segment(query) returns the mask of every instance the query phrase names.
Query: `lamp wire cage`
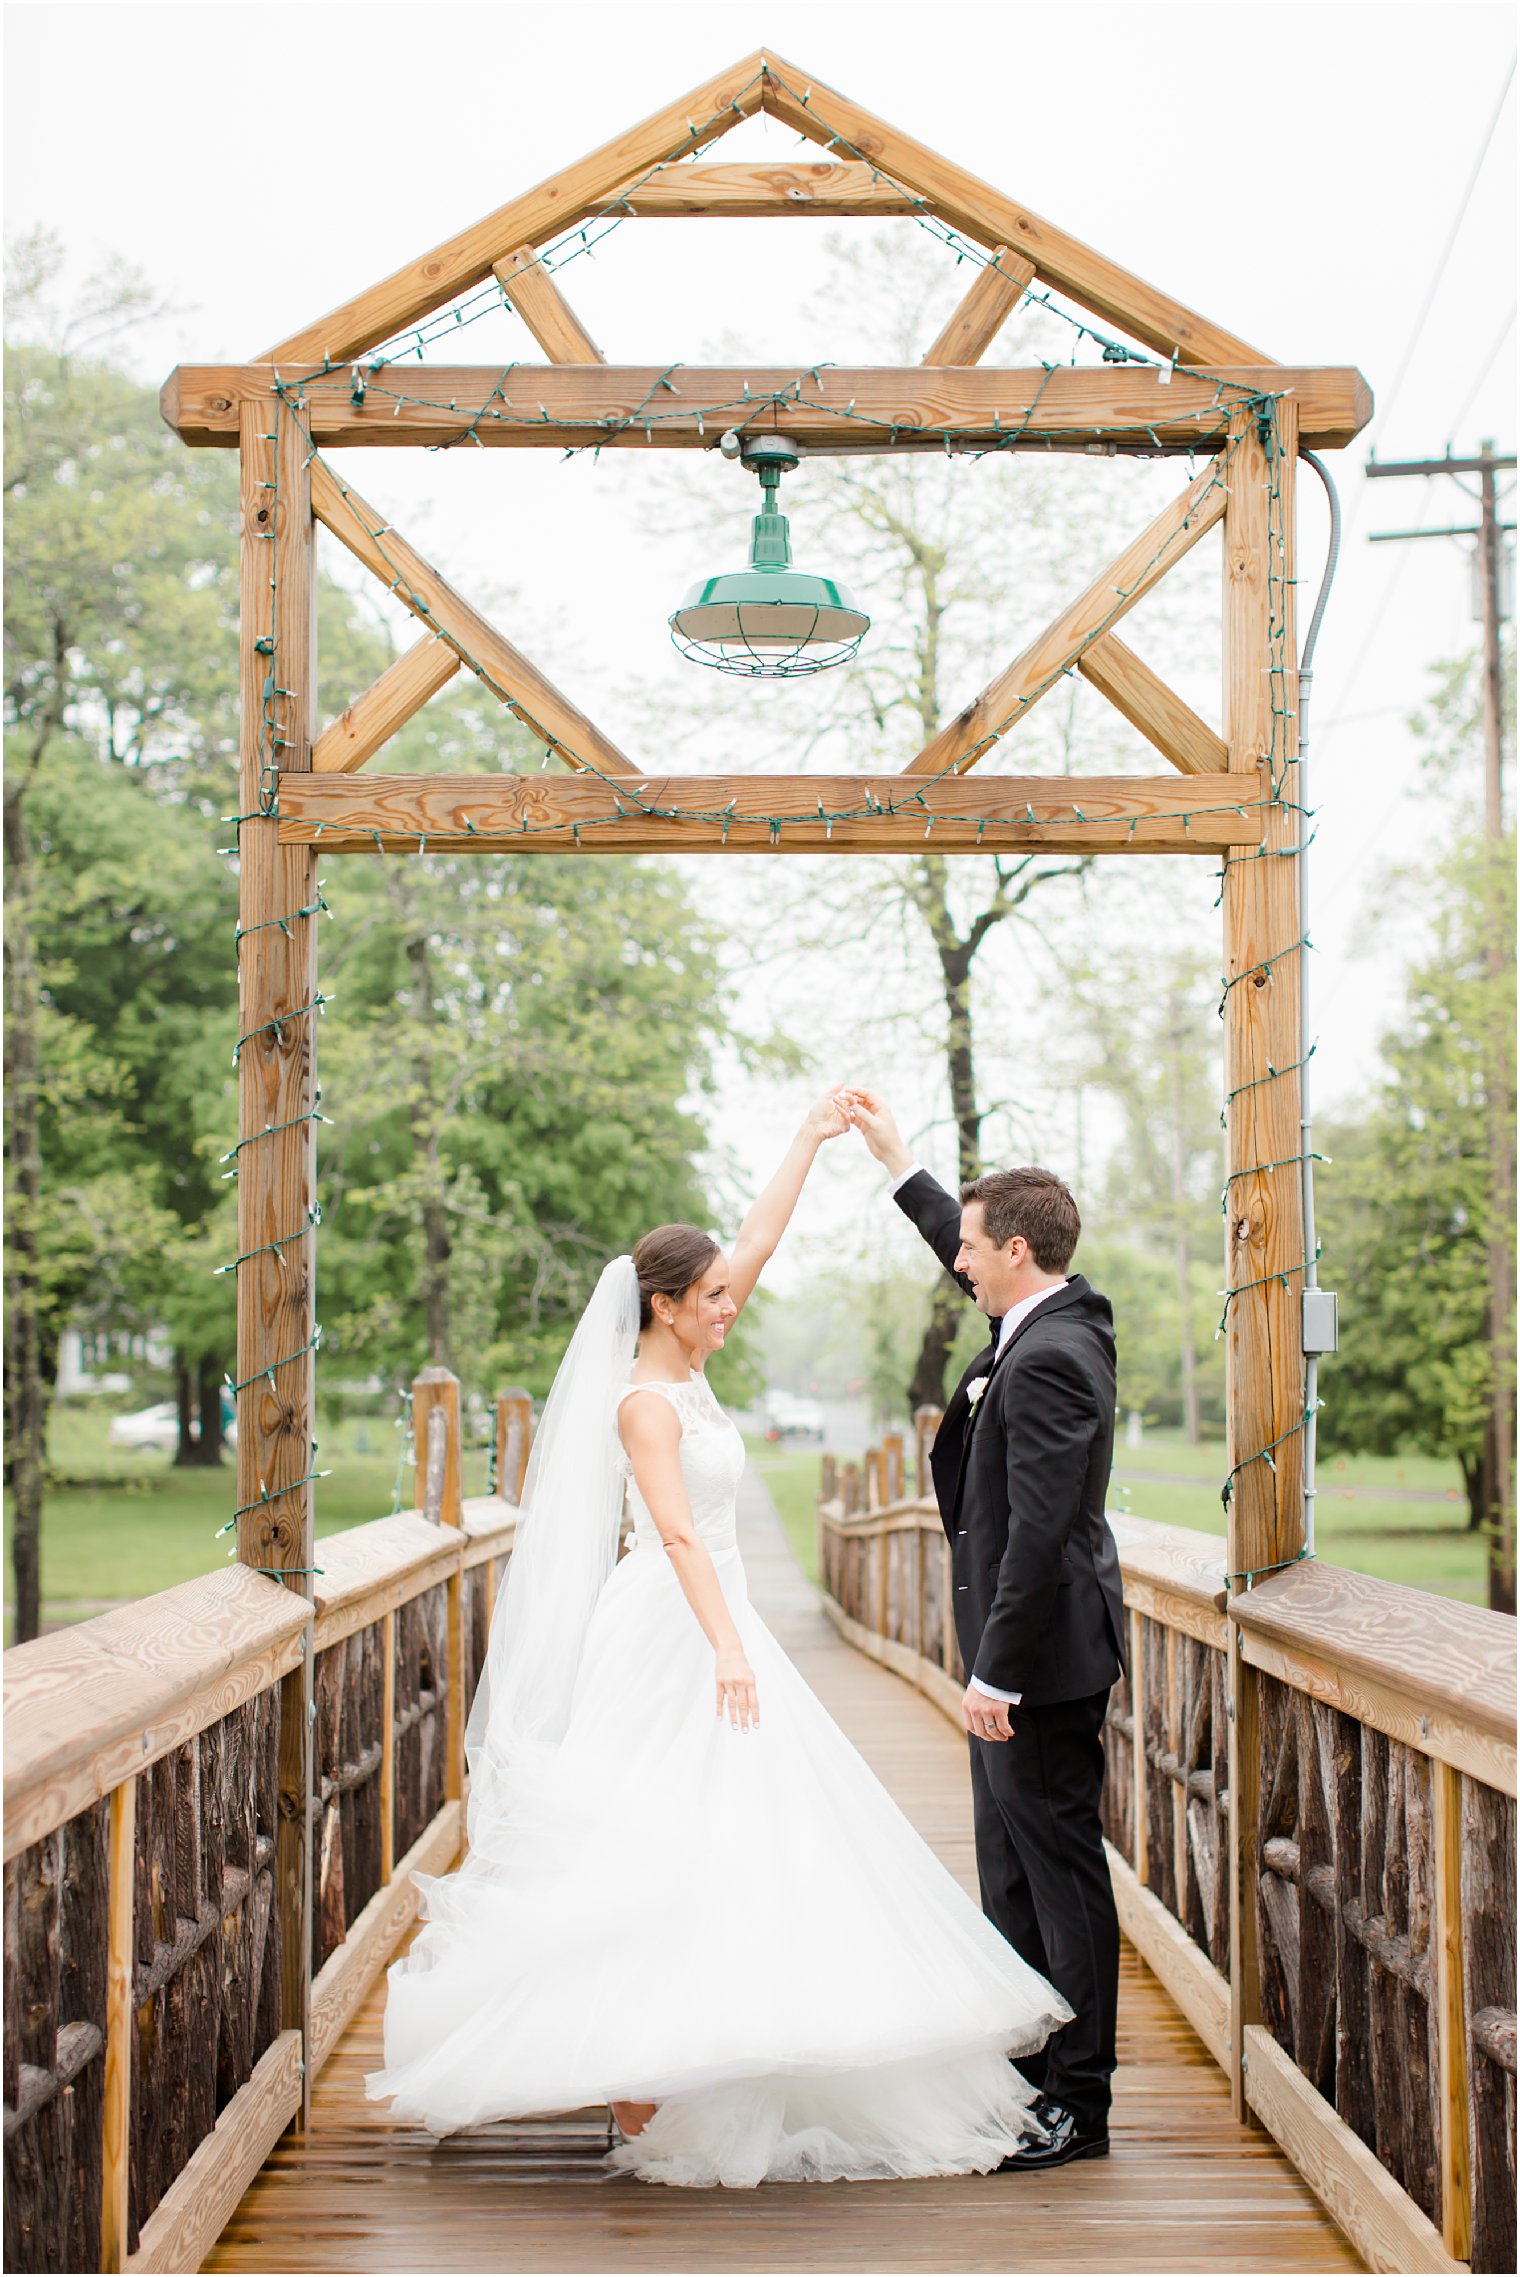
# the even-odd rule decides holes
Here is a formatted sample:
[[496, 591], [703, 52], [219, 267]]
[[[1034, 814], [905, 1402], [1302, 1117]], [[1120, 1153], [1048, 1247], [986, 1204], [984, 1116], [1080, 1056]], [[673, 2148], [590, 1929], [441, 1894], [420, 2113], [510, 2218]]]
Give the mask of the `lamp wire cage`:
[[798, 465], [798, 447], [780, 435], [746, 436], [725, 434], [719, 448], [758, 476], [762, 489], [761, 512], [753, 518], [750, 558], [745, 570], [703, 579], [693, 586], [668, 621], [674, 646], [687, 660], [740, 677], [787, 678], [806, 676], [845, 663], [855, 656], [871, 621], [846, 587], [833, 578], [799, 570], [792, 563], [789, 527], [776, 499], [781, 476]]

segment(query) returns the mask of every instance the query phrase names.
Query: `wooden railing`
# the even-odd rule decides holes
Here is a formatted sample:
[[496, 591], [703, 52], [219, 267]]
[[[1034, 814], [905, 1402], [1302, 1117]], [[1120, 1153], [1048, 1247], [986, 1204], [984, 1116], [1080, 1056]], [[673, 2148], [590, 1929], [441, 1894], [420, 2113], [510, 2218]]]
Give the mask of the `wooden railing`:
[[[417, 1912], [413, 1871], [445, 1871], [461, 1850], [465, 1795], [464, 1714], [482, 1663], [495, 1594], [509, 1557], [533, 1424], [525, 1393], [497, 1402], [496, 1495], [462, 1498], [459, 1384], [442, 1371], [427, 1371], [414, 1387], [419, 1507], [320, 1540], [314, 1601], [237, 1564], [11, 1650], [5, 1656], [5, 2267], [16, 2270], [196, 2269], [279, 2134], [305, 2107], [311, 2082]], [[301, 1728], [308, 1656], [312, 1661], [312, 1746]]]
[[[1265, 2124], [1373, 2268], [1515, 2270], [1516, 1639], [1509, 1618], [1308, 1560], [1226, 1599], [1224, 1545], [1217, 1537], [1119, 1519], [1131, 1671], [1109, 1702], [1104, 1821], [1120, 1923], [1231, 2080], [1237, 2108]], [[826, 1608], [845, 1637], [916, 1684], [955, 1720], [965, 1679], [953, 1633], [949, 1551], [929, 1489], [926, 1454], [937, 1416], [918, 1416], [917, 1494], [904, 1491], [901, 1440], [888, 1438], [859, 1465], [822, 1460], [818, 1555]]]

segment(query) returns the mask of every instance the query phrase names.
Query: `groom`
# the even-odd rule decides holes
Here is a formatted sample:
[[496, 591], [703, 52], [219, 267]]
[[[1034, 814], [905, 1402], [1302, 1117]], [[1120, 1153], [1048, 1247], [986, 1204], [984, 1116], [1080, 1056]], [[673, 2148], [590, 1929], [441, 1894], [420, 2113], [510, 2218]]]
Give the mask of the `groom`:
[[1068, 1269], [1081, 1227], [1073, 1195], [1053, 1174], [1031, 1167], [990, 1173], [963, 1186], [959, 1203], [908, 1155], [890, 1113], [870, 1092], [849, 1093], [851, 1118], [894, 1181], [891, 1194], [965, 1292], [990, 1319], [991, 1341], [974, 1359], [948, 1403], [931, 1451], [931, 1475], [952, 1554], [956, 1631], [969, 1680], [960, 1708], [970, 1740], [977, 1859], [983, 1912], [1028, 1963], [1055, 1984], [1075, 2013], [1038, 2055], [1018, 2065], [1039, 2091], [1034, 2109], [1043, 2136], [1027, 2136], [1003, 2167], [1035, 2171], [1106, 2153], [1117, 2013], [1119, 1931], [1100, 1827], [1104, 1719], [1110, 1688], [1125, 1668], [1122, 1585], [1117, 1550], [1105, 1516], [1115, 1411], [1115, 1343], [1110, 1302]]

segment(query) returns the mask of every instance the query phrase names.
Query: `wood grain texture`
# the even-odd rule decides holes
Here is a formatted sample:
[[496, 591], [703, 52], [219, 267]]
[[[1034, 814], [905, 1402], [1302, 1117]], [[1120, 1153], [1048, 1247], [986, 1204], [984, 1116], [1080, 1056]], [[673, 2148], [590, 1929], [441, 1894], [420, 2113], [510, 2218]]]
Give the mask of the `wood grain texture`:
[[288, 779], [282, 787], [280, 829], [296, 842], [332, 851], [418, 851], [421, 839], [440, 851], [691, 851], [772, 853], [790, 849], [846, 854], [921, 847], [926, 837], [944, 852], [1042, 845], [1068, 852], [1213, 854], [1260, 839], [1259, 785], [1255, 777], [1217, 776], [1204, 785], [1174, 776], [1027, 777], [992, 775], [927, 782], [890, 775], [800, 775], [634, 776], [627, 791], [594, 775], [400, 775]]
[[1323, 2098], [1316, 2093], [1268, 2031], [1255, 2024], [1245, 2034], [1246, 2090], [1251, 2108], [1288, 2155], [1372, 2270], [1457, 2273], [1466, 2267], [1447, 2254], [1438, 2231]]
[[496, 1493], [507, 1503], [514, 1506], [520, 1503], [533, 1435], [533, 1404], [530, 1394], [520, 1387], [511, 1387], [498, 1395], [495, 1403]]
[[[1013, 2199], [1010, 2177], [830, 2188], [778, 2184], [748, 2193], [663, 2190], [604, 2179], [605, 2113], [590, 2112], [527, 2127], [487, 2127], [439, 2144], [364, 2099], [363, 2073], [379, 2064], [383, 1983], [364, 2002], [318, 2079], [310, 2134], [281, 2143], [206, 2260], [209, 2270], [456, 2269], [543, 2271], [1004, 2270], [1054, 2271], [1325, 2270], [1355, 2267], [1355, 2257], [1267, 2136], [1233, 2125], [1223, 2081], [1207, 2052], [1130, 1946], [1124, 1951], [1112, 2158], [1062, 2171]], [[964, 1888], [976, 1890], [965, 1740], [925, 1698], [837, 1638], [790, 1558], [773, 1517], [758, 1510], [747, 1485], [740, 1534], [754, 1601], [808, 1682]]]
[[9, 1858], [272, 1683], [299, 1659], [308, 1609], [279, 1585], [240, 1567], [229, 1566], [6, 1651], [4, 1658], [5, 1724], [5, 1851]]
[[324, 1571], [317, 1581], [315, 1648], [319, 1652], [358, 1629], [366, 1627], [411, 1598], [438, 1585], [457, 1569], [462, 1544], [455, 1531], [444, 1535], [417, 1512], [404, 1512], [347, 1529], [322, 1541]]
[[759, 107], [761, 58], [754, 54], [727, 69], [586, 156], [280, 342], [268, 359], [296, 365], [354, 358], [486, 279], [496, 258], [523, 244], [536, 245], [569, 228], [634, 178], [715, 138]]
[[103, 2110], [103, 2163], [100, 2244], [102, 2270], [120, 2270], [126, 2263], [129, 2239], [129, 2180], [130, 2094], [134, 2026], [133, 2003], [133, 1917], [137, 1779], [127, 1779], [111, 1793], [108, 1847], [109, 1922], [107, 1956], [105, 2079]]
[[1169, 359], [1175, 354], [1182, 364], [1268, 361], [1228, 332], [1120, 267], [1077, 239], [781, 58], [769, 53], [762, 101], [766, 111], [818, 144], [838, 143], [930, 200], [937, 214], [986, 246], [1005, 243], [1032, 260], [1043, 280]]
[[247, 2188], [299, 2106], [301, 2095], [301, 2039], [296, 2031], [285, 2031], [267, 2049], [244, 2086], [234, 2095], [143, 2227], [136, 2252], [122, 2266], [132, 2273], [197, 2271]]
[[238, 1021], [239, 1141], [237, 1180], [237, 1548], [239, 1562], [257, 1569], [292, 1573], [291, 1587], [309, 1596], [311, 1584], [314, 1357], [316, 1027], [316, 868], [313, 856], [280, 842], [271, 812], [276, 771], [309, 772], [314, 729], [316, 589], [308, 446], [285, 407], [244, 408], [241, 427], [240, 722]]
[[975, 700], [945, 724], [908, 765], [908, 775], [967, 769], [1061, 679], [1091, 642], [1105, 634], [1225, 516], [1233, 481], [1215, 461], [1138, 534], [1065, 610], [999, 674]]
[[1229, 1569], [1242, 1578], [1296, 1557], [1304, 1541], [1302, 1478], [1304, 1395], [1301, 1312], [1304, 1265], [1301, 1167], [1300, 933], [1296, 847], [1299, 841], [1294, 594], [1294, 474], [1298, 439], [1290, 405], [1279, 406], [1274, 454], [1270, 459], [1254, 420], [1242, 420], [1233, 440], [1223, 548], [1223, 722], [1232, 771], [1259, 770], [1264, 858], [1227, 862], [1223, 894], [1227, 1200], [1226, 1305], [1227, 1448], [1232, 1470], [1228, 1517]]
[[1132, 1867], [1110, 1844], [1106, 1848], [1121, 1930], [1155, 1975], [1222, 2070], [1229, 2065], [1229, 1996], [1227, 1983], [1173, 1915], [1139, 1879]]
[[697, 160], [658, 168], [606, 202], [602, 212], [627, 212], [639, 218], [770, 218], [789, 215], [841, 218], [862, 214], [878, 216], [910, 214], [924, 202], [863, 163], [818, 161], [707, 163]]
[[368, 690], [354, 700], [317, 739], [312, 748], [311, 764], [313, 773], [349, 773], [366, 764], [458, 671], [461, 663], [455, 650], [439, 637], [426, 634], [382, 673]]
[[[1260, 1647], [1338, 1672], [1345, 1707], [1363, 1679], [1381, 1698], [1401, 1701], [1397, 1730], [1369, 1697], [1365, 1721], [1426, 1753], [1438, 1755], [1465, 1729], [1470, 1750], [1491, 1742], [1491, 1751], [1481, 1756], [1473, 1773], [1513, 1795], [1516, 1730], [1516, 1631], [1511, 1618], [1371, 1576], [1309, 1561], [1267, 1578], [1231, 1600], [1230, 1617], [1246, 1634], [1246, 1654], [1265, 1666]], [[1320, 1685], [1307, 1679], [1301, 1688], [1316, 1691]]]
[[[1360, 373], [1349, 367], [1281, 367], [1238, 361], [1202, 376], [1179, 369], [1167, 380], [1149, 365], [978, 367], [782, 365], [641, 365], [395, 366], [369, 378], [358, 404], [349, 372], [307, 375], [299, 385], [300, 416], [318, 447], [444, 448], [469, 439], [485, 448], [620, 447], [713, 450], [725, 426], [774, 426], [816, 451], [944, 450], [946, 434], [965, 448], [1128, 448], [1148, 455], [1217, 449], [1227, 438], [1231, 409], [1244, 398], [1280, 393], [1299, 407], [1304, 441], [1315, 448], [1343, 448], [1371, 418], [1372, 395]], [[189, 447], [228, 448], [238, 440], [240, 406], [268, 410], [291, 375], [273, 364], [184, 364], [171, 373], [159, 395], [162, 417]]]
[[1015, 311], [1036, 274], [1033, 263], [999, 245], [986, 266], [978, 269], [966, 293], [923, 358], [925, 366], [969, 367], [976, 365], [1008, 317]]
[[541, 673], [431, 567], [357, 492], [317, 458], [310, 468], [313, 506], [319, 519], [411, 612], [458, 651], [462, 660], [514, 715], [559, 751], [574, 766], [593, 764], [604, 774], [628, 775], [632, 764]]
[[1231, 761], [1226, 743], [1115, 634], [1105, 634], [1085, 648], [1077, 661], [1078, 670], [1168, 761], [1187, 775], [1227, 773]]
[[606, 359], [559, 290], [540, 258], [531, 247], [523, 247], [493, 263], [493, 271], [507, 298], [552, 363], [575, 365], [605, 363]]

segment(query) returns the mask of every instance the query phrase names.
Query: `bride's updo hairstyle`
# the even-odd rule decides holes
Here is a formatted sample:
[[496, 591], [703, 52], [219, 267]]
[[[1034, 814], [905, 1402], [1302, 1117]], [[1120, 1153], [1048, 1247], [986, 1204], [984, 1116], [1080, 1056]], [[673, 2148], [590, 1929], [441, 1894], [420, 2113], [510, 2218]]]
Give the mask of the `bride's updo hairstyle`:
[[643, 1236], [631, 1252], [639, 1283], [641, 1330], [653, 1325], [652, 1297], [661, 1293], [678, 1303], [720, 1252], [720, 1245], [704, 1232], [690, 1224], [676, 1223], [659, 1226]]

